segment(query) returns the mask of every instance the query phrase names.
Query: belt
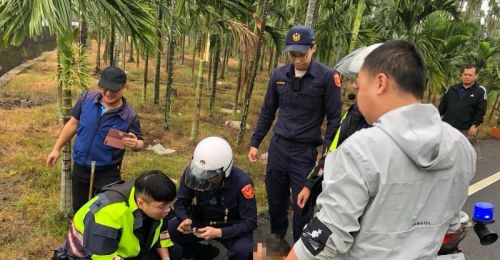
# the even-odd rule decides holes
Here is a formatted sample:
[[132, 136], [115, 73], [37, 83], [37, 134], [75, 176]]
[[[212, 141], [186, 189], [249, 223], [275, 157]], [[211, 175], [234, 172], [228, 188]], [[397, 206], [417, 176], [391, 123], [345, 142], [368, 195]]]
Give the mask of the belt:
[[285, 138], [277, 135], [273, 135], [272, 141], [276, 142], [281, 144], [288, 145], [296, 147], [316, 147], [320, 145], [320, 144], [318, 145], [311, 143], [300, 142]]

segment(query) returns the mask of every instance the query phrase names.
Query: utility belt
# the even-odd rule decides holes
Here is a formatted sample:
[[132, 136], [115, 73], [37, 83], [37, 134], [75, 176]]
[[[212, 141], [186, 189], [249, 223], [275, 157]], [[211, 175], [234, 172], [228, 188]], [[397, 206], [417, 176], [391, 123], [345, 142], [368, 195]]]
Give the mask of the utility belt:
[[194, 226], [204, 227], [205, 226], [211, 226], [216, 228], [220, 228], [236, 224], [241, 222], [241, 218], [240, 218], [238, 213], [233, 210], [226, 209], [222, 212], [216, 212], [205, 210], [199, 205], [192, 205], [191, 208], [192, 221]]

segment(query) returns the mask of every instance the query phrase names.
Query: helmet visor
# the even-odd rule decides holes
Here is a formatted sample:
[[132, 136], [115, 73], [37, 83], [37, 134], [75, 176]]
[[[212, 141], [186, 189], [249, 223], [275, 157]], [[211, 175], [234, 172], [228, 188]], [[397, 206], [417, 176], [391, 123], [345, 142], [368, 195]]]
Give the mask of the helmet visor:
[[220, 186], [224, 176], [224, 171], [222, 168], [213, 170], [206, 170], [199, 166], [199, 162], [191, 162], [185, 177], [185, 183], [189, 188], [200, 191], [205, 191], [214, 189]]

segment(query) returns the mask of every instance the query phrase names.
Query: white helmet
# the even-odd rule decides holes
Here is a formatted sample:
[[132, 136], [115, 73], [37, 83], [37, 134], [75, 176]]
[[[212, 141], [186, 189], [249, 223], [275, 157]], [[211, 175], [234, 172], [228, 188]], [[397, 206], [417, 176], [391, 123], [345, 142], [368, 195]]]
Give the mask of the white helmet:
[[203, 191], [214, 189], [219, 187], [224, 177], [229, 177], [233, 163], [233, 155], [231, 147], [228, 142], [222, 138], [212, 136], [214, 137], [208, 137], [199, 142], [195, 149], [192, 160], [185, 177], [185, 184], [192, 189]]

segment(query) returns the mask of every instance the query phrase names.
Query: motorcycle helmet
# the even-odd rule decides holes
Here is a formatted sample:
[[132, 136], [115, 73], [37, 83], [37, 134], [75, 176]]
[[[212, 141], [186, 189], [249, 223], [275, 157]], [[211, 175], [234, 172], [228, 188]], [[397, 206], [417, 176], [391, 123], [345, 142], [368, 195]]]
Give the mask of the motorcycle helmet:
[[231, 147], [227, 141], [219, 137], [208, 137], [198, 143], [193, 154], [193, 158], [187, 169], [185, 177], [185, 183], [189, 188], [200, 191], [205, 191], [214, 189], [220, 187], [222, 180], [230, 175], [233, 163], [233, 155]]

